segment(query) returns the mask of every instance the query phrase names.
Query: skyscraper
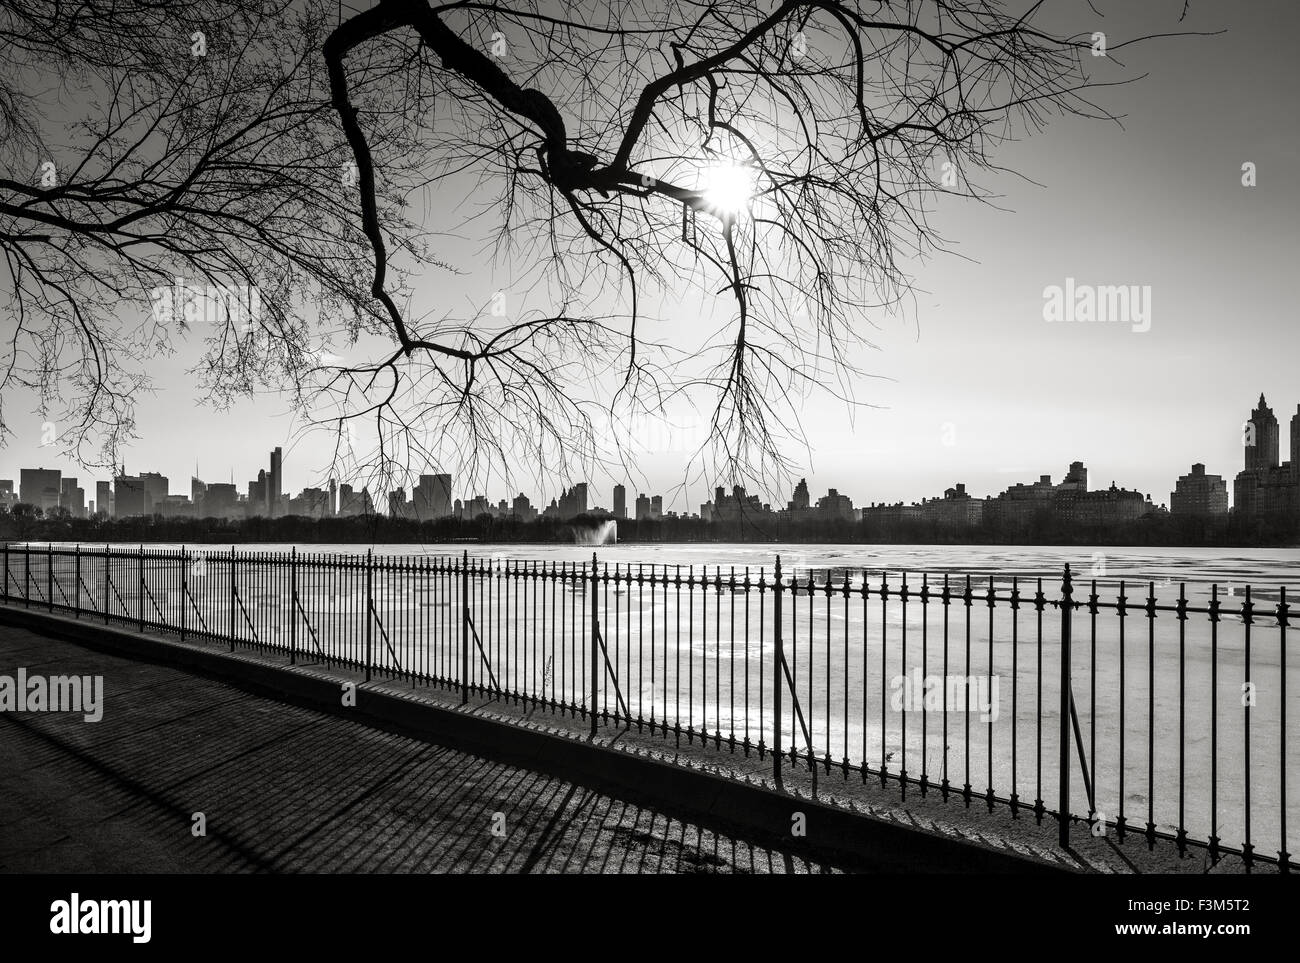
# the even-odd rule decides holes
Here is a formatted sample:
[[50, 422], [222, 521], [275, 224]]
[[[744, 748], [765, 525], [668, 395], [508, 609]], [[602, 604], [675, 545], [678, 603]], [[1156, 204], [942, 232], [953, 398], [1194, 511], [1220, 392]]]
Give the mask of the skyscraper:
[[139, 477], [144, 487], [149, 499], [148, 513], [153, 514], [169, 495], [169, 479], [159, 473], [151, 472], [142, 472]]
[[1293, 483], [1300, 485], [1300, 404], [1298, 404], [1296, 413], [1292, 418], [1290, 425], [1290, 470]]
[[339, 501], [338, 512], [340, 516], [348, 517], [374, 514], [373, 500], [365, 486], [357, 493], [350, 484], [344, 483], [339, 486]]
[[565, 519], [571, 518], [586, 512], [588, 508], [588, 487], [585, 482], [576, 484], [564, 492], [561, 496], [558, 503], [558, 513], [560, 518]]
[[810, 493], [805, 479], [801, 479], [795, 487], [790, 507], [793, 510], [807, 510], [810, 506]]
[[1234, 514], [1245, 517], [1264, 516], [1283, 516], [1300, 512], [1300, 475], [1296, 474], [1295, 459], [1300, 452], [1297, 436], [1300, 430], [1294, 418], [1291, 427], [1291, 462], [1284, 466], [1279, 465], [1279, 428], [1277, 420], [1261, 393], [1259, 404], [1243, 428], [1243, 443], [1245, 447], [1244, 469], [1234, 479]]
[[1207, 475], [1204, 464], [1198, 463], [1193, 465], [1190, 474], [1181, 476], [1177, 479], [1175, 491], [1170, 494], [1170, 510], [1172, 514], [1215, 517], [1227, 516], [1229, 508], [1226, 482], [1219, 475]]
[[269, 487], [268, 475], [265, 469], [259, 469], [257, 480], [248, 482], [247, 501], [247, 517], [265, 516], [268, 514], [269, 501], [268, 497]]
[[283, 495], [282, 480], [282, 448], [278, 446], [271, 452], [270, 463], [270, 472], [268, 478], [269, 487], [267, 495], [267, 517], [275, 517], [280, 514], [281, 503]]
[[363, 492], [355, 492], [350, 484], [344, 483], [339, 486], [339, 493], [338, 514], [343, 517], [348, 517], [369, 514], [364, 502], [368, 501], [368, 495], [363, 502]]
[[318, 488], [304, 488], [299, 496], [286, 498], [286, 515], [301, 516], [314, 519], [319, 519], [329, 516], [329, 494], [327, 490]]
[[616, 519], [623, 520], [627, 518], [626, 501], [626, 489], [624, 485], [620, 484], [615, 484], [613, 491], [613, 514]]
[[77, 518], [85, 517], [85, 493], [83, 488], [78, 485], [78, 478], [62, 478], [59, 504], [61, 508], [67, 510], [72, 517]]
[[412, 491], [412, 509], [417, 519], [424, 520], [441, 518], [451, 514], [451, 476], [447, 474], [426, 474], [420, 476], [419, 482]]
[[152, 514], [151, 506], [147, 489], [141, 477], [126, 475], [123, 467], [123, 472], [113, 478], [113, 501], [115, 508], [115, 516], [120, 518]]
[[110, 481], [96, 481], [96, 513], [105, 515], [107, 517], [114, 517], [114, 508], [111, 485]]
[[57, 470], [48, 470], [41, 468], [34, 469], [20, 469], [19, 490], [19, 502], [36, 506], [47, 512], [59, 506], [61, 490], [61, 472]]
[[1279, 462], [1279, 432], [1277, 419], [1261, 393], [1258, 406], [1252, 413], [1244, 434], [1245, 451], [1245, 471], [1276, 468]]
[[1067, 491], [1088, 492], [1088, 472], [1082, 461], [1075, 461], [1070, 464], [1069, 469], [1062, 481], [1056, 488], [1061, 491]]
[[201, 517], [223, 518], [238, 518], [243, 514], [238, 503], [236, 486], [232, 483], [212, 483], [205, 487]]
[[434, 491], [431, 508], [431, 517], [440, 518], [450, 515], [452, 510], [452, 498], [451, 493], [452, 479], [450, 474], [436, 474], [432, 476]]
[[338, 493], [336, 480], [332, 476], [329, 481], [329, 488], [328, 515], [333, 517], [338, 515]]
[[[830, 488], [826, 496], [819, 498], [816, 507], [817, 511], [823, 516], [842, 521], [852, 521], [856, 518], [851, 498], [840, 494], [836, 488]], [[961, 488], [964, 495], [964, 484]], [[957, 490], [953, 490], [954, 496]]]

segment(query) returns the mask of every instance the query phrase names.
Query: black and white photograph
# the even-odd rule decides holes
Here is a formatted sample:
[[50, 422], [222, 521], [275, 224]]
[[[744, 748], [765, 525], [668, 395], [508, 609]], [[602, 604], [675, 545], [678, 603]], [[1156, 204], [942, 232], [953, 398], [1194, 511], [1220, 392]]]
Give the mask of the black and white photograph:
[[611, 925], [626, 935], [650, 894], [813, 926], [983, 932], [1003, 947], [1202, 941], [1227, 954], [1291, 940], [1283, 877], [1300, 869], [1300, 621], [1300, 110], [1300, 6], [1274, 0], [0, 0], [0, 926], [56, 949], [250, 947], [290, 919], [304, 952], [367, 946], [386, 928], [471, 912], [516, 931], [549, 927], [595, 898], [579, 877], [626, 877]]

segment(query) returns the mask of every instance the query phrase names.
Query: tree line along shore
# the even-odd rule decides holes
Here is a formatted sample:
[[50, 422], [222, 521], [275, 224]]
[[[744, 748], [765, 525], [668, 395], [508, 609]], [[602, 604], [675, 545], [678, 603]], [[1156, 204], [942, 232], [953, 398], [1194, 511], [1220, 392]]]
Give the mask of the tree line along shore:
[[[620, 543], [696, 542], [787, 543], [1100, 545], [1187, 547], [1300, 547], [1300, 519], [1260, 517], [1213, 522], [1203, 518], [1163, 515], [1112, 526], [1077, 526], [1046, 514], [1018, 525], [986, 524], [955, 528], [922, 521], [885, 526], [869, 520], [825, 519], [790, 520], [774, 513], [724, 521], [682, 517], [617, 521], [615, 540]], [[230, 520], [162, 517], [90, 518], [0, 516], [0, 541], [18, 542], [231, 544], [250, 543], [359, 544], [410, 543], [596, 543], [609, 517], [583, 514], [567, 520], [543, 518], [528, 521], [484, 514], [475, 518], [403, 519], [374, 514], [316, 519], [303, 516]]]

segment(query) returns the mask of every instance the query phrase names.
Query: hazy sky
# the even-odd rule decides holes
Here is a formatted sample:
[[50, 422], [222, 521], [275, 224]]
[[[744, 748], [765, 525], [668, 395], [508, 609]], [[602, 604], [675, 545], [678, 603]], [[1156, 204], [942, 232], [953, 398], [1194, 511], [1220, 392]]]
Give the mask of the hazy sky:
[[[946, 200], [932, 221], [959, 254], [910, 266], [918, 292], [902, 313], [879, 318], [872, 337], [881, 349], [856, 359], [878, 378], [857, 385], [858, 399], [880, 407], [851, 413], [824, 397], [811, 400], [804, 421], [812, 452], [806, 474], [815, 496], [834, 486], [860, 504], [933, 496], [960, 480], [978, 497], [1049, 472], [1057, 481], [1073, 459], [1086, 462], [1094, 489], [1114, 481], [1166, 503], [1176, 477], [1198, 461], [1230, 479], [1242, 465], [1240, 429], [1262, 390], [1279, 415], [1285, 450], [1289, 418], [1300, 404], [1300, 335], [1295, 306], [1300, 157], [1300, 62], [1291, 50], [1300, 25], [1300, 7], [1291, 0], [1196, 0], [1180, 28], [1180, 0], [1095, 4], [1107, 17], [1096, 26], [1115, 36], [1176, 29], [1228, 31], [1220, 36], [1159, 40], [1127, 53], [1126, 62], [1147, 79], [1102, 95], [1102, 105], [1124, 116], [1123, 127], [1098, 121], [1056, 120], [1034, 138], [1006, 145], [995, 160], [1038, 184], [1011, 177], [982, 183], [1000, 194], [1000, 210], [968, 201]], [[173, 492], [185, 492], [196, 461], [205, 480], [243, 483], [265, 465], [268, 449], [283, 444], [285, 486], [294, 492], [318, 481], [327, 456], [319, 443], [294, 444], [294, 426], [282, 401], [270, 396], [223, 413], [196, 406], [185, 350], [153, 364], [160, 392], [139, 404], [139, 439], [125, 455], [129, 471], [156, 470], [170, 477]], [[1047, 323], [1043, 316], [1045, 287], [1078, 284], [1150, 286], [1150, 329], [1140, 333], [1130, 324]], [[41, 448], [41, 420], [21, 418], [16, 397], [8, 409], [16, 437], [0, 455], [0, 477], [17, 479], [19, 467], [59, 467], [80, 477], [92, 498], [94, 477]], [[642, 462], [651, 492], [670, 491], [681, 483], [685, 454], [667, 450]], [[695, 511], [708, 494], [701, 483], [686, 497], [666, 498], [666, 508]], [[493, 289], [485, 271], [468, 275], [459, 297]], [[594, 502], [609, 506], [611, 479], [594, 479]], [[1257, 165], [1258, 186], [1242, 187], [1242, 164]], [[494, 500], [512, 494], [499, 485], [485, 492]], [[556, 494], [530, 491], [536, 502]], [[789, 492], [771, 493], [783, 505]]]

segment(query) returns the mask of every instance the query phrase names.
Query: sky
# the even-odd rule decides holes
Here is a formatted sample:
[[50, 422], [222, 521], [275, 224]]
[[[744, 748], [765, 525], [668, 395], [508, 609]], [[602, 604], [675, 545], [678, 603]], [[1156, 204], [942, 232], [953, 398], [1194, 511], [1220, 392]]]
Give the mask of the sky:
[[[1241, 428], [1262, 391], [1280, 418], [1284, 450], [1290, 417], [1300, 408], [1300, 325], [1296, 324], [1295, 283], [1300, 224], [1300, 61], [1292, 51], [1300, 9], [1290, 0], [1196, 0], [1180, 26], [1176, 0], [1147, 0], [1143, 4], [1096, 3], [1110, 36], [1166, 30], [1227, 31], [1219, 36], [1156, 39], [1124, 59], [1147, 78], [1104, 95], [1101, 104], [1124, 117], [1122, 125], [1074, 118], [1056, 119], [1030, 139], [1004, 145], [995, 160], [1020, 175], [981, 181], [999, 195], [996, 207], [946, 198], [931, 221], [956, 252], [908, 265], [916, 293], [901, 312], [874, 318], [877, 349], [854, 358], [873, 377], [856, 384], [857, 410], [820, 395], [809, 398], [802, 420], [810, 451], [788, 451], [816, 497], [834, 487], [858, 505], [933, 497], [958, 481], [978, 497], [1048, 474], [1057, 482], [1072, 460], [1086, 463], [1093, 489], [1114, 483], [1151, 494], [1156, 504], [1167, 503], [1176, 478], [1197, 461], [1230, 480], [1242, 466]], [[243, 485], [281, 444], [286, 490], [319, 484], [328, 457], [323, 442], [302, 439], [283, 399], [268, 395], [221, 412], [200, 405], [188, 368], [193, 352], [184, 345], [175, 356], [154, 362], [157, 394], [139, 403], [136, 440], [124, 454], [128, 471], [158, 471], [170, 478], [173, 493], [188, 492], [190, 475]], [[1149, 325], [1044, 320], [1045, 288], [1078, 285], [1132, 285], [1149, 294]], [[666, 493], [665, 509], [696, 512], [712, 487], [702, 482], [681, 489], [686, 453], [668, 439], [640, 461], [642, 479], [592, 478], [594, 503], [610, 507], [612, 483], [625, 480], [631, 492]], [[42, 419], [19, 415], [22, 399], [6, 399], [15, 436], [0, 454], [0, 478], [17, 478], [20, 467], [56, 467], [81, 478], [89, 497], [97, 477], [42, 447]], [[449, 298], [474, 297], [493, 288], [491, 271], [469, 269]], [[1257, 186], [1242, 186], [1242, 164], [1255, 164]], [[499, 485], [484, 492], [494, 501], [515, 493]], [[765, 492], [766, 499], [783, 506], [790, 492]], [[536, 505], [558, 492], [529, 490]], [[475, 495], [454, 484], [455, 497]]]

